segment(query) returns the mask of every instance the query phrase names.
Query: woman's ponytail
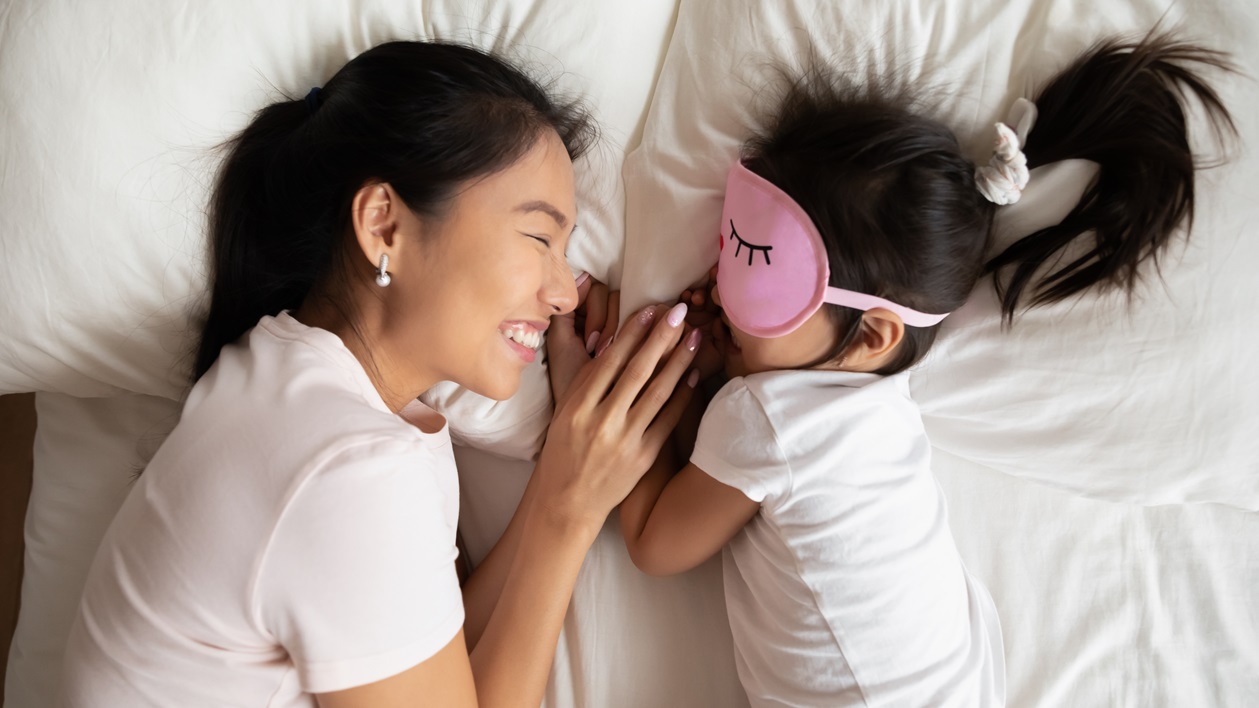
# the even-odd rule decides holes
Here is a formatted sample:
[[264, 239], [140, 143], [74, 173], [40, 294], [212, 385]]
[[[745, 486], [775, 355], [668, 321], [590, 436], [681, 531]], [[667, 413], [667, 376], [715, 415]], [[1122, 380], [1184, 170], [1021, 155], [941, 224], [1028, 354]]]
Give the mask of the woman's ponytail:
[[[1195, 97], [1218, 134], [1237, 132], [1231, 118], [1216, 92], [1191, 67], [1231, 68], [1223, 54], [1174, 40], [1170, 35], [1153, 33], [1138, 43], [1109, 40], [1094, 47], [1058, 76], [1034, 99], [1040, 114], [1024, 149], [1030, 168], [1068, 159], [1087, 159], [1100, 165], [1096, 178], [1064, 221], [1021, 238], [988, 262], [1007, 320], [1026, 293], [1032, 305], [1054, 303], [1099, 283], [1131, 290], [1138, 280], [1141, 263], [1157, 257], [1170, 242], [1181, 224], [1192, 223], [1196, 165], [1187, 134], [1186, 100]], [[1087, 231], [1093, 231], [1093, 243], [1082, 254], [1056, 266], [1033, 285], [1033, 277], [1044, 264], [1060, 257], [1067, 246]]]
[[[200, 378], [217, 358], [221, 347], [237, 339], [266, 315], [297, 308], [328, 260], [335, 239], [330, 231], [323, 239], [314, 234], [311, 223], [297, 223], [313, 216], [284, 208], [288, 201], [279, 191], [289, 192], [292, 182], [300, 177], [300, 166], [287, 159], [294, 136], [309, 117], [307, 105], [301, 101], [283, 101], [261, 109], [250, 125], [225, 145], [228, 154], [219, 173], [209, 210], [213, 276], [210, 308], [197, 353], [193, 380]], [[307, 237], [296, 237], [306, 231]]]

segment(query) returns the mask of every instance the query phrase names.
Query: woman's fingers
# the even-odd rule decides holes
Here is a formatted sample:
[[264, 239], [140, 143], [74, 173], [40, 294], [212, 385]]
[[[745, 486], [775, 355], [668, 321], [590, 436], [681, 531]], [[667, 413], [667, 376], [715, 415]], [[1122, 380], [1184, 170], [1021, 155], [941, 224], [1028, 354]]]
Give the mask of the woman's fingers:
[[575, 278], [575, 283], [578, 293], [578, 308], [584, 303], [591, 286], [597, 281], [593, 280], [587, 272], [583, 271]]
[[607, 286], [590, 278], [592, 285], [585, 301], [585, 318], [583, 334], [583, 339], [587, 353], [593, 353], [599, 342], [604, 336], [603, 332], [610, 312], [609, 303], [609, 292]]
[[587, 340], [587, 344], [592, 347], [594, 356], [599, 357], [613, 341], [619, 324], [620, 291], [609, 291], [607, 301], [607, 317], [605, 326]]
[[[603, 514], [621, 500], [650, 464], [681, 415], [692, 389], [685, 384], [698, 343], [692, 338], [682, 339], [685, 304], [669, 310], [661, 305], [643, 309], [627, 320], [603, 356], [586, 364], [573, 381], [566, 397], [557, 399], [557, 408], [538, 469], [546, 468], [553, 492], [582, 513]], [[580, 334], [575, 332], [560, 341], [576, 344]], [[662, 364], [660, 372], [652, 376], [657, 364]], [[647, 430], [653, 431], [651, 440], [645, 437]]]
[[694, 369], [690, 369], [683, 384], [676, 386], [667, 402], [647, 428], [641, 439], [652, 459], [658, 454], [680, 421], [695, 392], [695, 387], [699, 379], [698, 372]]
[[[683, 340], [674, 348], [663, 365], [630, 408], [628, 420], [637, 430], [646, 430], [674, 395], [680, 384], [694, 370], [692, 365], [700, 344], [702, 333], [699, 329], [690, 329]], [[683, 388], [692, 388], [684, 384]]]
[[[649, 333], [642, 337], [641, 346], [636, 347], [621, 371], [608, 397], [608, 402], [628, 411], [639, 394], [653, 378], [657, 366], [676, 345], [681, 335], [687, 307], [686, 303], [678, 303], [668, 310], [655, 316], [656, 322]], [[608, 357], [619, 348], [615, 342], [603, 357]]]
[[603, 339], [596, 350], [595, 361], [588, 385], [593, 390], [598, 392], [598, 401], [605, 397], [620, 377], [625, 367], [638, 350], [639, 346], [651, 331], [652, 325], [659, 319], [664, 320], [661, 307], [653, 305], [641, 309], [628, 319], [620, 329], [616, 337]]
[[600, 331], [600, 339], [606, 338], [611, 339], [615, 334], [618, 328], [620, 312], [620, 290], [616, 290], [608, 292], [607, 305], [607, 315], [605, 325]]
[[573, 313], [552, 316], [545, 340], [547, 367], [554, 400], [557, 405], [566, 398], [572, 384], [589, 358], [582, 350], [582, 344], [575, 326]]

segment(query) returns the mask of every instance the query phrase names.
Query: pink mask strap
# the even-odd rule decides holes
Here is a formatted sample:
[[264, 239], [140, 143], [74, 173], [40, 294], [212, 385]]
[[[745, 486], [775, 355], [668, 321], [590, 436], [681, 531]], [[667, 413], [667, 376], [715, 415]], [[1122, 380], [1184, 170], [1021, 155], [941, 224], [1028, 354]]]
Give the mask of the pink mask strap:
[[864, 312], [876, 308], [883, 308], [899, 316], [906, 325], [918, 327], [929, 327], [942, 321], [950, 313], [936, 314], [923, 313], [875, 296], [834, 287], [828, 286], [824, 296], [824, 302], [854, 308]]

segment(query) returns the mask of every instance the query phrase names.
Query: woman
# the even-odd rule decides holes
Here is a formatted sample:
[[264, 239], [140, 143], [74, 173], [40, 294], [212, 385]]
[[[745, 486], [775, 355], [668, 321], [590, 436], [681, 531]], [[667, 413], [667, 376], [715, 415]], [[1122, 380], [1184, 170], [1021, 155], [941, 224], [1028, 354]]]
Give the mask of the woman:
[[[679, 386], [698, 341], [677, 346], [684, 306], [666, 316], [651, 307], [627, 322], [595, 360], [588, 358], [571, 316], [580, 299], [563, 253], [576, 220], [572, 164], [590, 136], [586, 116], [555, 101], [517, 70], [472, 48], [402, 41], [376, 47], [351, 62], [304, 100], [269, 105], [232, 143], [212, 200], [213, 292], [190, 393], [180, 421], [133, 490], [98, 550], [66, 655], [69, 706], [490, 706], [539, 704], [577, 571], [607, 514], [633, 488], [679, 417], [694, 384]], [[415, 399], [437, 381], [450, 380], [495, 399], [512, 396], [548, 325], [557, 410], [535, 472], [504, 536], [461, 590], [454, 566], [458, 493], [446, 422]]]

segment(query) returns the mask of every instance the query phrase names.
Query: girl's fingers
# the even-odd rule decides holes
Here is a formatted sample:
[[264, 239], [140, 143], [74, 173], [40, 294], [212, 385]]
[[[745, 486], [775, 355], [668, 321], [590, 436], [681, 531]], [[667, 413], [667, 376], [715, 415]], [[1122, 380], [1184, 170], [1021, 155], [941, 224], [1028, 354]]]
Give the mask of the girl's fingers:
[[687, 376], [698, 350], [702, 334], [699, 329], [690, 329], [686, 336], [672, 351], [662, 368], [654, 375], [641, 396], [630, 408], [628, 420], [637, 430], [646, 430], [648, 426], [657, 416], [679, 387], [679, 383]]
[[[657, 365], [675, 346], [681, 334], [687, 307], [686, 303], [678, 303], [667, 311], [655, 316], [656, 322], [649, 334], [642, 338], [642, 342], [628, 359], [608, 397], [608, 403], [617, 406], [622, 410], [629, 411], [638, 395], [651, 381]], [[617, 350], [621, 337], [608, 349], [603, 358], [609, 357]]]

